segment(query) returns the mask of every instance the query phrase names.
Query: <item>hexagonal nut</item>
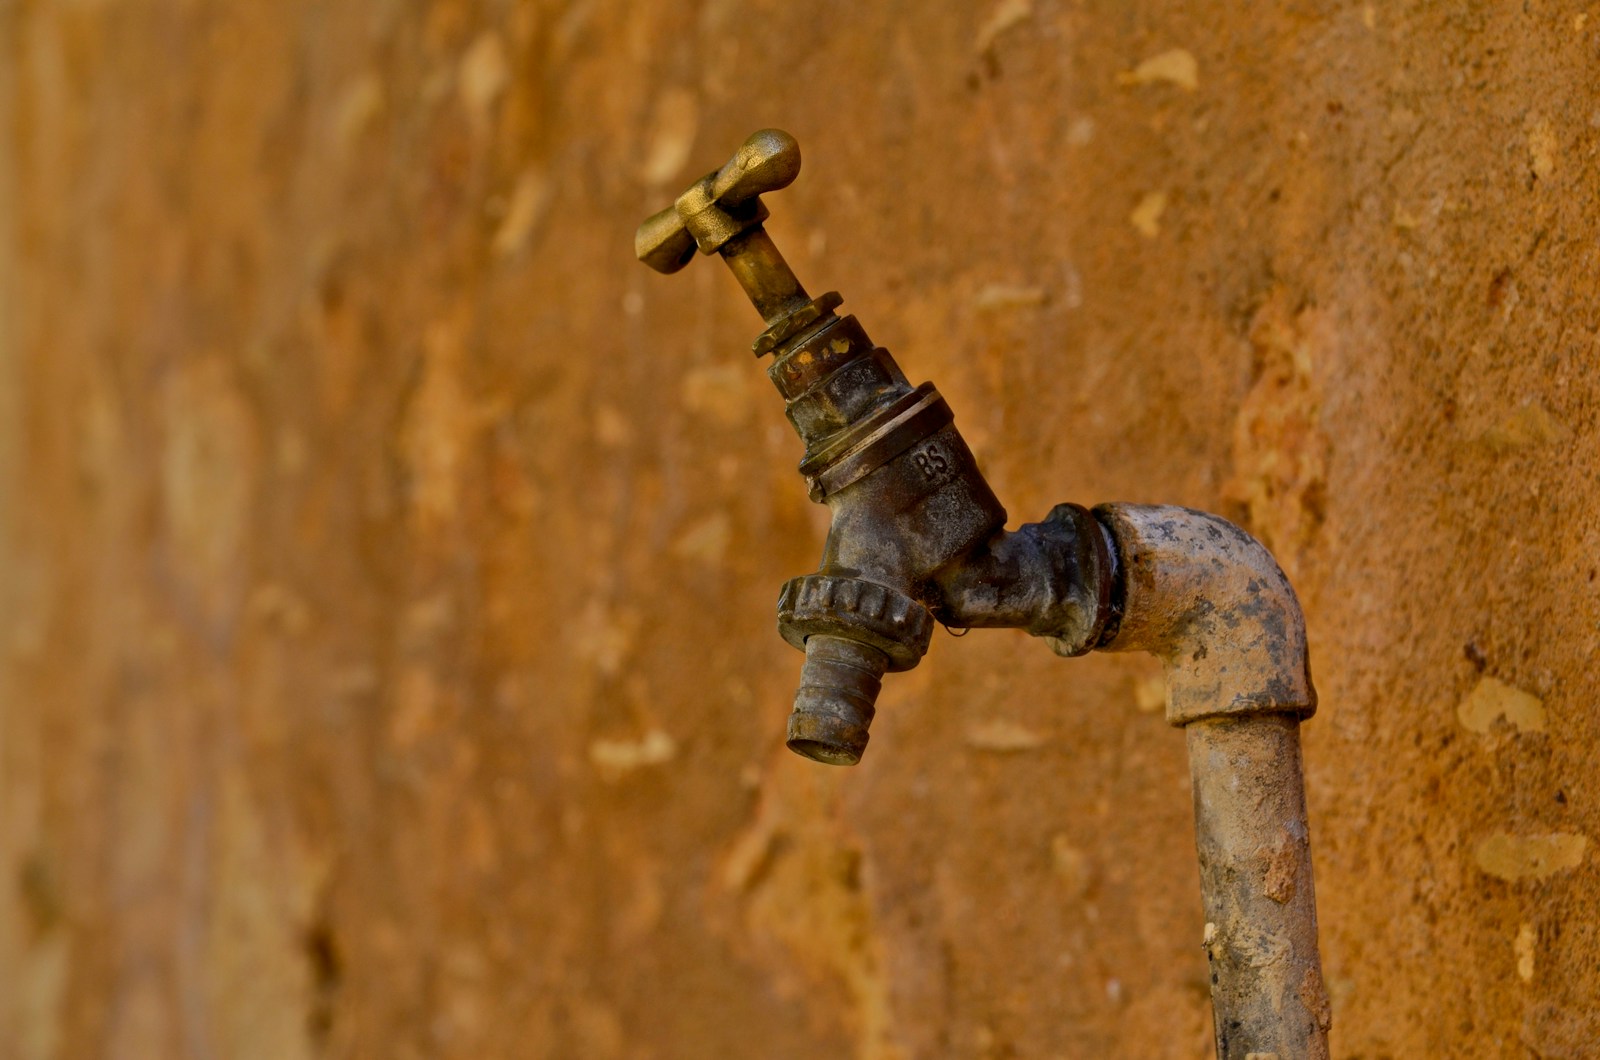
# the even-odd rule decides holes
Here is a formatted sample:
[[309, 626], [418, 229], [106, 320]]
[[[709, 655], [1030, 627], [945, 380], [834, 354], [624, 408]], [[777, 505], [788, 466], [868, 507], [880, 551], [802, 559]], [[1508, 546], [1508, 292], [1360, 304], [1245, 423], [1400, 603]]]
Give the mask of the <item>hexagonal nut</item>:
[[1114, 564], [1107, 532], [1087, 509], [1071, 503], [1056, 505], [1040, 524], [1027, 524], [1018, 531], [1038, 537], [1050, 562], [1052, 607], [1041, 618], [1042, 625], [1029, 628], [1029, 634], [1043, 637], [1055, 653], [1066, 658], [1082, 655], [1103, 644], [1115, 631], [1116, 614], [1113, 601]]
[[935, 621], [924, 605], [897, 589], [859, 578], [819, 574], [813, 574], [789, 580], [783, 587], [777, 609], [780, 634], [793, 646], [804, 651], [806, 637], [823, 634], [845, 637], [880, 649], [888, 658], [890, 671], [905, 671], [917, 665], [929, 646]]
[[752, 344], [753, 353], [759, 357], [775, 351], [799, 334], [809, 325], [821, 319], [842, 304], [842, 297], [838, 292], [830, 291], [802, 305], [764, 331]]

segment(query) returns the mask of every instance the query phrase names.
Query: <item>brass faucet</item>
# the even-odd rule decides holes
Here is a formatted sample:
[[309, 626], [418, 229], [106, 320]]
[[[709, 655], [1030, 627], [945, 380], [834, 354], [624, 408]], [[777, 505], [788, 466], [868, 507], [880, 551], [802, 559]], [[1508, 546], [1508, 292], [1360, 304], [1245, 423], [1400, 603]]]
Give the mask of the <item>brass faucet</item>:
[[819, 569], [784, 585], [778, 604], [778, 629], [806, 658], [786, 733], [790, 749], [829, 765], [855, 765], [865, 749], [882, 675], [918, 665], [935, 626], [1022, 628], [1067, 657], [1098, 649], [1151, 651], [1166, 664], [1167, 720], [1185, 729], [1191, 765], [1218, 1058], [1326, 1058], [1330, 1016], [1320, 967], [1298, 725], [1315, 710], [1302, 617], [1294, 592], [1268, 551], [1239, 527], [1212, 515], [1175, 506], [1057, 505], [1042, 522], [1005, 531], [1006, 515], [953, 422], [952, 411], [930, 382], [913, 387], [888, 352], [874, 345], [853, 316], [837, 316], [838, 293], [809, 297], [761, 225], [769, 215], [759, 196], [791, 184], [801, 168], [798, 144], [781, 130], [751, 135], [728, 163], [698, 181], [636, 232], [636, 255], [659, 272], [675, 272], [700, 253], [721, 255], [768, 326], [754, 343], [806, 448], [800, 467], [812, 499], [830, 507], [831, 523]]
[[1100, 645], [1115, 628], [1112, 554], [1107, 531], [1079, 505], [1059, 505], [1044, 522], [1005, 532], [1006, 515], [953, 422], [953, 413], [931, 382], [912, 387], [888, 351], [874, 345], [854, 316], [837, 316], [838, 293], [809, 297], [762, 226], [768, 212], [758, 196], [788, 186], [800, 171], [800, 148], [789, 134], [769, 129], [751, 136], [725, 166], [693, 184], [674, 204], [640, 225], [635, 242], [639, 259], [663, 273], [679, 270], [699, 252], [720, 253], [769, 327], [753, 344], [756, 355], [774, 355], [768, 374], [786, 401], [786, 413], [807, 448], [800, 467], [813, 500], [829, 505], [833, 519], [818, 571], [785, 584], [778, 607], [780, 632], [807, 655], [788, 728], [788, 747], [821, 763], [854, 765], [864, 752], [883, 673], [915, 667], [927, 650], [935, 620], [953, 627], [1016, 626], [1046, 638], [1061, 655], [1078, 655]]

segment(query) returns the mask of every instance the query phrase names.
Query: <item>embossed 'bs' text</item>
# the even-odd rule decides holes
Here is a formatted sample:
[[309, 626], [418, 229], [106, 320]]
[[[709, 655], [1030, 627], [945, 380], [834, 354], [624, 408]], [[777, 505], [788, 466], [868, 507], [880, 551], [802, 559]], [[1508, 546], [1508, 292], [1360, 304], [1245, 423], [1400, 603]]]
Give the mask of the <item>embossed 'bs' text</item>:
[[912, 460], [927, 479], [933, 480], [943, 476], [949, 469], [949, 462], [946, 456], [939, 447], [930, 443], [912, 454]]

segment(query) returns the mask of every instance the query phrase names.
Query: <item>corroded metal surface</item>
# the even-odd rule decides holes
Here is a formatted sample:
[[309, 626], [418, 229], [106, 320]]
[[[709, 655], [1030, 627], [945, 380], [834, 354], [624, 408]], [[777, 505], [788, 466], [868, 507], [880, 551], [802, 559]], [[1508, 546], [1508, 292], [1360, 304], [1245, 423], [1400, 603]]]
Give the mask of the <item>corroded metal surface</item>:
[[1095, 509], [1117, 538], [1124, 603], [1119, 630], [1106, 651], [1148, 651], [1163, 659], [1167, 672], [1167, 719], [1175, 725], [1224, 714], [1285, 713], [1308, 718], [1315, 710], [1316, 696], [1309, 674], [1304, 622], [1294, 591], [1271, 554], [1245, 531], [1218, 516], [1179, 507], [1112, 504]]
[[1309, 674], [1303, 615], [1292, 588], [1270, 553], [1244, 530], [1217, 516], [1180, 507], [1112, 504], [1095, 509], [1114, 537], [1119, 562], [1120, 626], [1106, 650], [1151, 652], [1165, 661], [1168, 721], [1186, 728], [1192, 781], [1218, 1057], [1224, 1060], [1254, 1056], [1326, 1058], [1331, 1011], [1321, 969], [1298, 723], [1314, 711], [1317, 699]]
[[788, 186], [798, 174], [801, 160], [798, 144], [786, 133], [769, 129], [753, 133], [724, 166], [691, 185], [674, 204], [644, 221], [636, 232], [635, 251], [641, 261], [660, 272], [673, 273], [688, 263], [696, 248], [707, 255], [721, 250], [730, 240], [758, 225], [767, 215], [757, 196]]
[[1262, 716], [1211, 718], [1190, 723], [1185, 731], [1190, 758], [1202, 892], [1206, 918], [1203, 941], [1209, 964], [1218, 1059], [1227, 1060], [1274, 1054], [1285, 1060], [1326, 1060], [1331, 1011], [1321, 966], [1297, 719], [1284, 713]]

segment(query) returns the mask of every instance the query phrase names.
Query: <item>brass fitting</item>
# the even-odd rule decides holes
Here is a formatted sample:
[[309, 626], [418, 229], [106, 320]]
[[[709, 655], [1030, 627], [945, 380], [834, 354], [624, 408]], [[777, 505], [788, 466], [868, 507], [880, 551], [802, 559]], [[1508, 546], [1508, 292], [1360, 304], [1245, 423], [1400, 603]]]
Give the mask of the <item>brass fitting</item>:
[[696, 249], [705, 254], [720, 252], [761, 314], [772, 323], [810, 300], [760, 224], [770, 215], [758, 195], [787, 187], [798, 176], [801, 160], [798, 144], [788, 133], [769, 129], [752, 134], [725, 165], [695, 182], [672, 205], [649, 218], [636, 231], [635, 248], [638, 259], [661, 273], [675, 273], [692, 259]]

